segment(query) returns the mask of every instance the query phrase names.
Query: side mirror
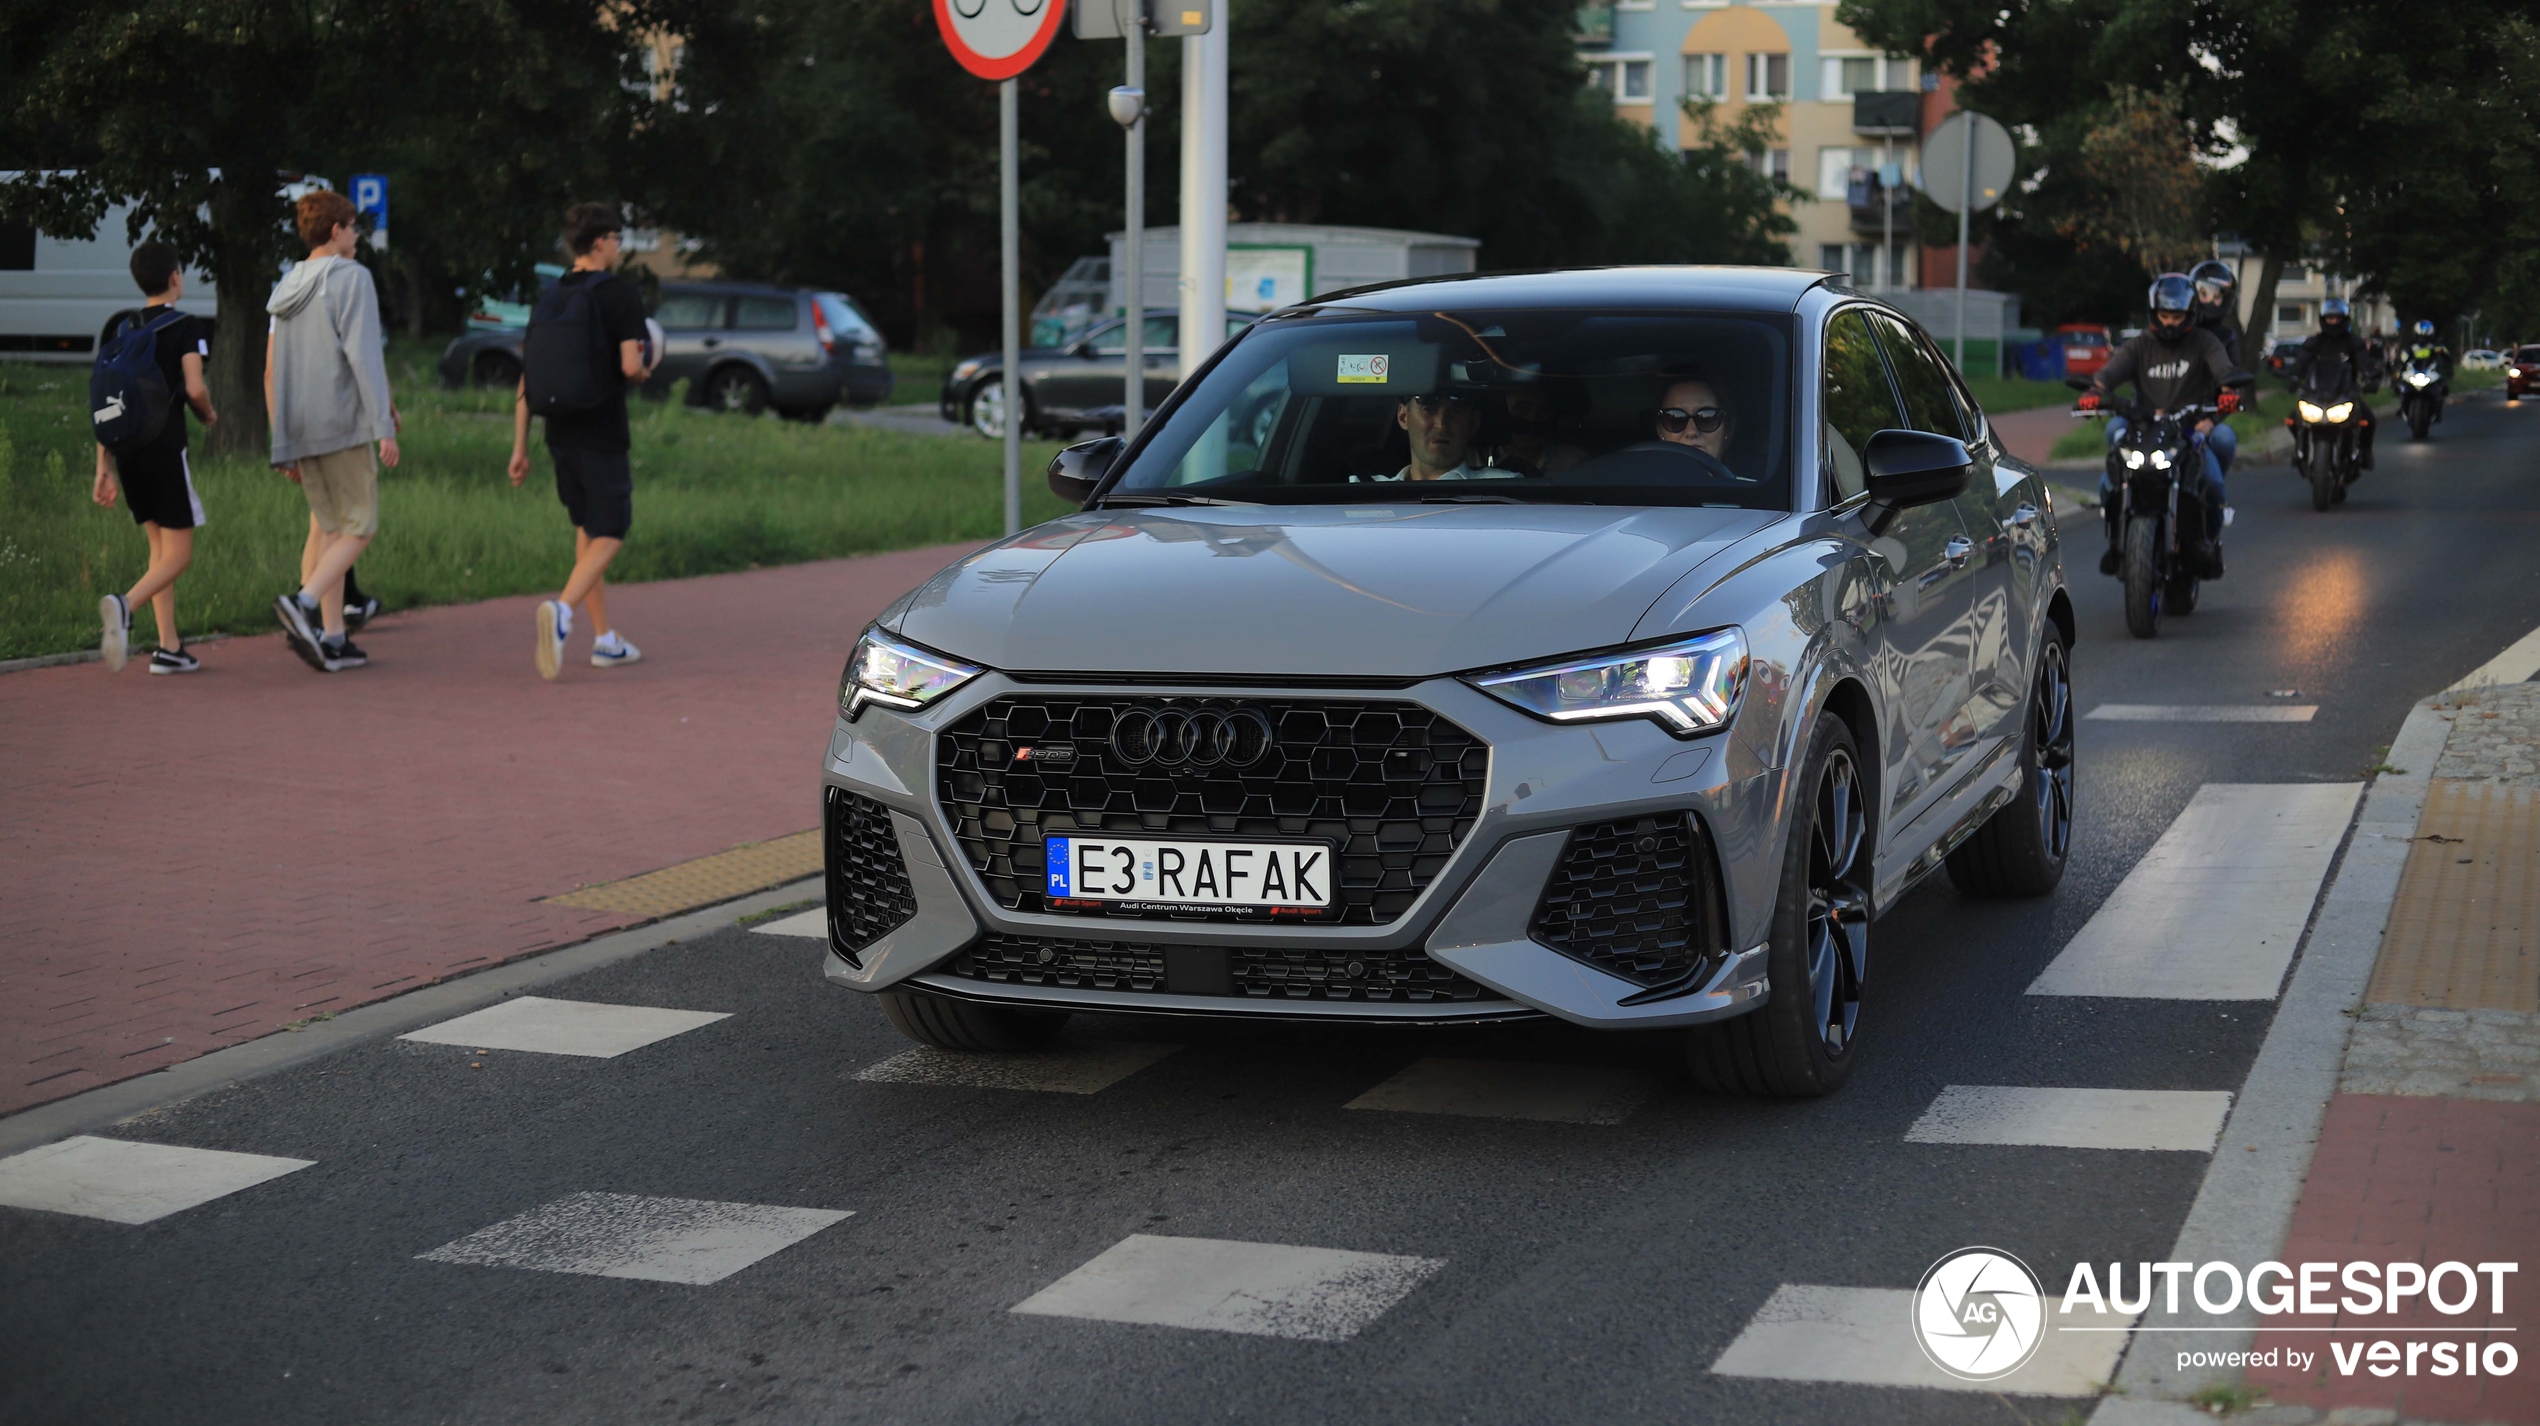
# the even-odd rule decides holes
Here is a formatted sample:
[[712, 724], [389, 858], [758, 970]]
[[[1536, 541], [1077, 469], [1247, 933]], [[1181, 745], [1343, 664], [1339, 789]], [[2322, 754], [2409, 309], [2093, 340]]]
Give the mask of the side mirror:
[[1867, 494], [1873, 503], [1894, 510], [1951, 500], [1967, 488], [1974, 461], [1962, 441], [1937, 434], [1888, 428], [1872, 434], [1864, 454]]
[[2078, 391], [2082, 391], [2090, 389], [2092, 382], [2087, 378], [2076, 376], [2067, 376], [2064, 383], [2070, 388]]
[[2253, 388], [2257, 381], [2256, 375], [2245, 369], [2235, 369], [2225, 377], [2221, 384], [2228, 387]]
[[1092, 498], [1100, 482], [1125, 448], [1126, 441], [1117, 435], [1067, 446], [1053, 458], [1047, 472], [1048, 484], [1053, 493], [1081, 507]]

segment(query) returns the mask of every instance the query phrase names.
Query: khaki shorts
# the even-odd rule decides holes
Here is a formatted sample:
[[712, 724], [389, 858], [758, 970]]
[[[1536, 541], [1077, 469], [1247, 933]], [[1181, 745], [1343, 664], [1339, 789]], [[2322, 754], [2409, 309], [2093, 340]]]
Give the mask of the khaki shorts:
[[303, 457], [297, 462], [302, 490], [320, 529], [327, 534], [376, 535], [378, 527], [377, 472], [370, 444], [366, 443], [319, 456]]

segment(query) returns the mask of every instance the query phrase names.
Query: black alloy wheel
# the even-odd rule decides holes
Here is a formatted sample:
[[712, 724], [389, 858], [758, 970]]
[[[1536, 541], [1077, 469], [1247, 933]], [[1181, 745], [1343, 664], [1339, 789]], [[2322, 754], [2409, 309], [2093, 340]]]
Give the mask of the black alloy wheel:
[[1995, 898], [2026, 898], [2048, 895], [2060, 884], [2069, 852], [2074, 819], [2076, 741], [2068, 654], [2062, 628], [2050, 622], [2041, 641], [2021, 754], [2022, 776], [2017, 795], [1950, 855], [1947, 865], [1951, 880], [1963, 895]]
[[768, 390], [755, 373], [742, 366], [727, 366], [709, 376], [706, 391], [706, 405], [715, 411], [756, 416], [768, 405]]
[[1770, 996], [1760, 1009], [1690, 1031], [1687, 1040], [1688, 1067], [1696, 1080], [1712, 1090], [1782, 1097], [1821, 1096], [1841, 1088], [1854, 1062], [1867, 965], [1872, 851], [1870, 810], [1854, 737], [1842, 719], [1828, 711], [1820, 715], [1798, 785], [1809, 790], [1794, 810], [1767, 955]]

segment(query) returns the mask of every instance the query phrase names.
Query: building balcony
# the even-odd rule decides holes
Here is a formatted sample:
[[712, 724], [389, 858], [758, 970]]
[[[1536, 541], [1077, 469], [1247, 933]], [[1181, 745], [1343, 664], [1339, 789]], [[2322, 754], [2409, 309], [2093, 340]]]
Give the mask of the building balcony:
[[1893, 220], [1893, 229], [1899, 236], [1909, 240], [1912, 229], [1912, 190], [1905, 188], [1883, 189], [1873, 180], [1866, 183], [1854, 183], [1847, 194], [1852, 232], [1865, 236], [1875, 236], [1888, 232], [1890, 215]]
[[1912, 138], [1918, 133], [1923, 96], [1916, 90], [1859, 92], [1854, 95], [1853, 130], [1858, 136]]
[[1576, 8], [1577, 43], [1582, 46], [1608, 47], [1614, 42], [1616, 5], [1615, 0], [1585, 0]]

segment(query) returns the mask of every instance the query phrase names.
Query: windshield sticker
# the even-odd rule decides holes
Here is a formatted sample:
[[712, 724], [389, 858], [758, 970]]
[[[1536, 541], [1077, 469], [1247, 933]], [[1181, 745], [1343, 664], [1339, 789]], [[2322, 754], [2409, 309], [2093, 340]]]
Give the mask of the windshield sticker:
[[1383, 354], [1361, 355], [1342, 354], [1337, 357], [1336, 383], [1341, 384], [1387, 384], [1389, 372], [1389, 357]]

